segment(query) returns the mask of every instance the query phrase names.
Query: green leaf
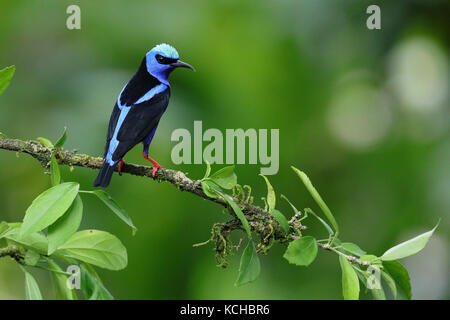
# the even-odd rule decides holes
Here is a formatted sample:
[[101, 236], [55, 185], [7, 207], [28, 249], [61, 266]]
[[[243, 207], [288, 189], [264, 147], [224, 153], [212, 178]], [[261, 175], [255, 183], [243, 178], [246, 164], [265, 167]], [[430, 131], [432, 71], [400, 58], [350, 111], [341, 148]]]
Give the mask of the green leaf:
[[247, 245], [241, 257], [238, 277], [235, 285], [240, 286], [253, 281], [257, 279], [260, 273], [260, 263], [259, 258], [254, 245], [252, 241], [250, 240]]
[[57, 141], [54, 146], [55, 149], [61, 148], [64, 144], [66, 142], [67, 136], [66, 132], [67, 128], [68, 127], [64, 127], [64, 130], [62, 135]]
[[249, 239], [251, 239], [251, 232], [249, 224], [245, 216], [240, 208], [234, 201], [231, 196], [227, 195], [215, 188], [212, 189], [223, 198], [231, 207], [235, 213], [236, 215], [240, 220], [247, 234]]
[[339, 232], [339, 228], [337, 223], [333, 215], [328, 207], [320, 195], [312, 184], [310, 180], [307, 175], [303, 172], [294, 167], [291, 167], [294, 171], [299, 177], [315, 201], [321, 209], [334, 228], [335, 232]]
[[401, 243], [386, 251], [381, 257], [382, 261], [388, 261], [400, 259], [410, 256], [417, 253], [425, 247], [432, 235], [435, 230], [438, 226], [439, 222], [432, 230], [422, 234], [414, 238], [407, 241]]
[[79, 195], [77, 195], [74, 201], [69, 209], [54, 223], [48, 227], [48, 255], [51, 255], [56, 249], [62, 245], [76, 232], [80, 225], [82, 218], [83, 208], [83, 204], [81, 199]]
[[217, 196], [211, 188], [208, 180], [206, 180], [201, 182], [202, 189], [205, 194], [206, 195], [211, 198], [216, 199], [217, 197]]
[[1, 221], [3, 222], [0, 222], [0, 238], [1, 238], [3, 233], [4, 233], [8, 230], [9, 230], [10, 227], [9, 227], [8, 223], [4, 222], [6, 221]]
[[41, 230], [49, 226], [65, 213], [69, 208], [77, 195], [79, 188], [79, 184], [74, 182], [67, 182], [55, 186], [47, 190], [38, 196], [32, 203], [26, 212], [20, 233], [22, 237]]
[[383, 288], [380, 284], [380, 288], [378, 289], [370, 289], [371, 292], [373, 297], [377, 300], [386, 300], [386, 296]]
[[33, 276], [24, 269], [22, 267], [22, 269], [25, 274], [25, 287], [26, 299], [29, 300], [42, 300], [42, 296], [38, 285], [36, 281]]
[[93, 230], [84, 230], [76, 233], [62, 246], [56, 250], [56, 253], [66, 254], [73, 258], [107, 269], [114, 270], [119, 270], [125, 268], [127, 264], [127, 253], [126, 249], [117, 237], [105, 231]]
[[235, 173], [234, 172], [234, 166], [228, 166], [219, 170], [211, 175], [208, 179], [211, 180], [221, 187], [225, 189], [230, 189], [237, 184], [237, 177]]
[[395, 300], [397, 297], [397, 290], [396, 285], [394, 280], [387, 272], [383, 271], [381, 271], [382, 278], [383, 278], [389, 287], [391, 291], [394, 298]]
[[366, 290], [365, 292], [367, 293], [368, 288], [367, 287], [367, 276], [365, 272], [358, 272], [355, 270], [357, 272], [355, 272], [357, 276], [363, 285], [365, 286]]
[[25, 264], [31, 266], [35, 266], [38, 262], [40, 259], [40, 254], [37, 252], [31, 249], [28, 249], [26, 253], [24, 259]]
[[10, 222], [12, 223], [8, 223], [9, 228], [13, 229], [14, 228], [20, 228], [22, 224], [22, 222]]
[[349, 242], [344, 242], [343, 244], [342, 242], [339, 249], [341, 249], [346, 252], [343, 253], [345, 253], [353, 255], [359, 257], [366, 255], [367, 253], [363, 250], [357, 245], [353, 243]]
[[349, 262], [343, 256], [339, 255], [339, 260], [342, 272], [342, 286], [343, 296], [345, 300], [359, 300], [359, 292], [360, 290], [359, 285], [359, 281], [355, 271]]
[[5, 134], [1, 132], [0, 133], [0, 139], [5, 139], [9, 137]]
[[1, 236], [5, 238], [23, 246], [26, 248], [34, 250], [41, 254], [46, 255], [47, 253], [48, 243], [47, 239], [43, 234], [39, 232], [24, 236], [19, 236], [20, 228], [14, 227], [16, 228], [12, 228]]
[[50, 178], [52, 186], [55, 186], [59, 184], [61, 179], [59, 167], [58, 163], [54, 155], [52, 153], [50, 164], [50, 171], [51, 175]]
[[91, 191], [102, 201], [103, 201], [106, 206], [110, 208], [112, 212], [113, 212], [123, 221], [129, 226], [132, 228], [133, 235], [136, 233], [137, 229], [134, 225], [131, 218], [117, 203], [108, 193], [103, 190], [98, 189], [98, 190]]
[[289, 263], [294, 264], [300, 266], [307, 266], [312, 263], [315, 259], [317, 255], [318, 248], [317, 246], [316, 239], [311, 236], [304, 236], [289, 243], [288, 247], [283, 256]]
[[362, 256], [361, 255], [360, 260], [365, 261], [371, 262], [372, 263], [373, 263], [380, 259], [377, 256], [369, 254], [367, 254]]
[[385, 271], [390, 275], [397, 285], [398, 293], [400, 295], [406, 299], [410, 300], [412, 297], [412, 291], [410, 282], [410, 278], [407, 270], [400, 262], [393, 260], [395, 261], [383, 261], [383, 266]]
[[95, 272], [95, 268], [88, 263], [84, 262], [82, 262], [81, 265], [81, 267], [83, 267], [95, 278], [96, 278], [99, 283], [103, 285], [103, 283], [100, 277], [96, 271]]
[[206, 159], [205, 161], [207, 166], [205, 174], [202, 180], [202, 181], [208, 178], [210, 174], [211, 170], [211, 168], [210, 164]]
[[95, 271], [90, 265], [84, 263], [80, 265], [81, 269], [81, 289], [86, 300], [112, 300], [114, 299], [110, 292], [105, 288], [100, 279]]
[[259, 175], [263, 178], [264, 178], [265, 181], [267, 186], [267, 198], [266, 198], [269, 209], [274, 209], [276, 204], [276, 197], [275, 192], [267, 177], [261, 174]]
[[68, 276], [64, 274], [62, 269], [55, 262], [48, 258], [46, 258], [47, 263], [51, 269], [57, 272], [50, 272], [51, 277], [55, 293], [56, 300], [74, 300], [76, 297], [75, 289], [71, 289], [67, 286], [67, 282]]
[[46, 147], [50, 149], [53, 149], [54, 147], [52, 143], [49, 139], [41, 137], [39, 137], [36, 139], [40, 142]]
[[6, 239], [3, 239], [3, 236], [9, 231], [10, 227], [7, 222], [2, 221], [1, 223], [0, 221], [0, 247], [3, 247], [7, 245]]
[[14, 74], [15, 70], [15, 66], [13, 65], [0, 70], [0, 94], [7, 88]]
[[290, 232], [289, 231], [289, 225], [287, 220], [285, 216], [279, 211], [275, 209], [272, 209], [269, 211], [286, 233]]

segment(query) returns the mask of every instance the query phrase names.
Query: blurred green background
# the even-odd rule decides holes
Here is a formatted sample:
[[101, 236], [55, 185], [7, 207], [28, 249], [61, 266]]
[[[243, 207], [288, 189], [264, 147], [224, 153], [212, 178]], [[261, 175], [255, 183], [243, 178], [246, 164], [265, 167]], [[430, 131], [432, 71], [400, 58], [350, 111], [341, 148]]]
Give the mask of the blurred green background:
[[[42, 0], [12, 1], [0, 0], [0, 68], [15, 64], [17, 69], [11, 85], [0, 98], [0, 131], [13, 138], [30, 139], [42, 136], [56, 141], [66, 125], [68, 129], [66, 148], [93, 155], [102, 155], [107, 124], [115, 100], [123, 86], [135, 72], [146, 52], [158, 43], [167, 42], [176, 47], [182, 59], [197, 67], [197, 73], [180, 70], [171, 75], [172, 95], [169, 107], [160, 124], [149, 153], [164, 166], [188, 172], [190, 178], [202, 178], [205, 165], [174, 165], [171, 161], [171, 132], [177, 128], [193, 129], [193, 120], [202, 120], [204, 129], [211, 128], [280, 128], [280, 171], [269, 178], [278, 194], [283, 193], [300, 208], [316, 206], [290, 168], [291, 164], [306, 171], [340, 222], [343, 240], [355, 242], [368, 252], [380, 254], [395, 244], [432, 228], [441, 217], [441, 225], [426, 248], [419, 254], [402, 261], [411, 273], [414, 299], [450, 298], [449, 274], [450, 144], [449, 71], [450, 7], [448, 1], [339, 1], [335, 0], [159, 1], [80, 1]], [[237, 274], [239, 255], [232, 256], [228, 269], [217, 268], [211, 245], [193, 248], [192, 244], [209, 239], [211, 224], [229, 219], [220, 207], [166, 184], [128, 175], [115, 176], [108, 191], [132, 217], [139, 230], [134, 238], [129, 228], [90, 195], [82, 196], [85, 207], [82, 227], [106, 230], [118, 236], [128, 249], [129, 266], [118, 272], [98, 270], [111, 294], [121, 299], [341, 299], [340, 269], [336, 255], [323, 251], [309, 268], [295, 267], [282, 258], [284, 247], [278, 244], [265, 256], [261, 257], [262, 273], [257, 282], [237, 288], [233, 285]], [[37, 161], [28, 156], [0, 150], [0, 220], [20, 221], [32, 200], [51, 184]], [[8, 259], [0, 259], [0, 299], [24, 299], [24, 275], [16, 264]], [[257, 165], [237, 165], [238, 183], [252, 185], [257, 205], [266, 191]], [[63, 179], [79, 181], [84, 189], [91, 189], [96, 171], [76, 167], [73, 172], [63, 168]], [[366, 9], [371, 3], [381, 6], [382, 30], [368, 30]], [[68, 30], [66, 9], [72, 3], [81, 7], [81, 30]], [[50, 280], [45, 272], [34, 272], [46, 298], [53, 298]], [[128, 162], [146, 164], [139, 145], [124, 158]], [[308, 234], [325, 235], [320, 225], [311, 219]], [[287, 204], [278, 199], [278, 207], [289, 217], [291, 212]]]

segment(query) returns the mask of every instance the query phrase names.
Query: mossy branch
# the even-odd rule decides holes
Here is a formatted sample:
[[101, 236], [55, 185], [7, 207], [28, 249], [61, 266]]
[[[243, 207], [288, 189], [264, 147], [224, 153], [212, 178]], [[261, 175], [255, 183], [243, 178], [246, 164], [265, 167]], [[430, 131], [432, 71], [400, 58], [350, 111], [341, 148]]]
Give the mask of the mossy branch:
[[[122, 169], [122, 173], [145, 177], [159, 181], [168, 182], [182, 191], [186, 191], [200, 197], [219, 204], [228, 209], [228, 204], [221, 199], [214, 199], [209, 197], [203, 192], [200, 180], [194, 180], [187, 177], [186, 174], [180, 171], [162, 168], [157, 171], [155, 177], [152, 177], [152, 168], [154, 167], [126, 163]], [[14, 151], [28, 154], [40, 162], [44, 169], [48, 167], [51, 157], [51, 150], [38, 141], [31, 140], [25, 141], [18, 139], [5, 138], [0, 140], [0, 149]], [[233, 197], [234, 201], [239, 204], [243, 212], [246, 216], [252, 228], [256, 233], [264, 234], [264, 231], [270, 227], [266, 225], [271, 224], [274, 229], [274, 235], [278, 238], [284, 238], [283, 233], [281, 228], [268, 212], [261, 208]], [[60, 165], [75, 166], [96, 169], [100, 169], [103, 163], [103, 158], [90, 156], [85, 154], [79, 154], [75, 151], [68, 151], [57, 149], [53, 151], [55, 157]], [[238, 224], [233, 224], [234, 230], [239, 228]], [[229, 210], [233, 216], [233, 210]]]
[[[186, 174], [180, 171], [162, 168], [157, 171], [155, 177], [151, 176], [153, 167], [126, 163], [122, 169], [122, 173], [145, 177], [159, 181], [168, 182], [182, 191], [186, 191], [197, 196], [216, 203], [226, 208], [235, 218], [225, 223], [218, 223], [213, 226], [211, 239], [208, 241], [214, 241], [216, 244], [216, 257], [220, 265], [226, 266], [226, 257], [230, 251], [234, 247], [228, 239], [229, 234], [234, 230], [244, 230], [240, 221], [235, 215], [234, 212], [225, 201], [220, 198], [216, 199], [209, 197], [203, 192], [200, 180], [194, 180], [187, 177]], [[40, 162], [45, 169], [49, 167], [52, 151], [60, 165], [75, 166], [89, 168], [96, 170], [101, 168], [103, 162], [103, 158], [82, 154], [78, 154], [76, 150], [71, 151], [58, 149], [52, 150], [43, 145], [41, 142], [33, 140], [25, 140], [6, 138], [0, 138], [0, 149], [18, 152], [28, 154]], [[253, 205], [244, 199], [239, 199], [238, 196], [232, 196], [233, 200], [238, 204], [248, 220], [251, 230], [259, 235], [260, 241], [258, 245], [258, 251], [264, 254], [269, 250], [275, 240], [283, 242], [288, 242], [294, 239], [290, 235], [286, 235], [278, 223], [270, 213], [260, 207]], [[354, 263], [357, 262], [354, 257], [346, 256], [347, 260]], [[319, 246], [321, 249], [330, 250], [327, 247]], [[15, 254], [6, 254], [15, 258]]]

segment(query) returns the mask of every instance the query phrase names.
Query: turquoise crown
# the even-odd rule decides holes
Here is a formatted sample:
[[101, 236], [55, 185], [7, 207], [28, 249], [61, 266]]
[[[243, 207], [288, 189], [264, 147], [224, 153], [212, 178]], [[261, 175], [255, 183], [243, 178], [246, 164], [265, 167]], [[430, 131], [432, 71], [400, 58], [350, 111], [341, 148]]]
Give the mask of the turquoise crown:
[[179, 59], [179, 55], [176, 49], [173, 47], [165, 43], [163, 43], [156, 46], [151, 50], [160, 52], [165, 56], [169, 58], [178, 59]]

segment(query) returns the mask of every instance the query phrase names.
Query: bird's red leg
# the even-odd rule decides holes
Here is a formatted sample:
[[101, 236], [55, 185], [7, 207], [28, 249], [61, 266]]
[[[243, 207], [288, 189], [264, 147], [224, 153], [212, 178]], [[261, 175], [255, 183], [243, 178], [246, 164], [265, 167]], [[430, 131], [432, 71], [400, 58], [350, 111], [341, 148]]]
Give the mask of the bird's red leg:
[[155, 175], [158, 169], [162, 168], [158, 163], [149, 157], [148, 156], [144, 151], [143, 154], [144, 158], [151, 162], [153, 165], [153, 167], [152, 176], [155, 177]]
[[121, 159], [118, 163], [118, 172], [121, 177], [122, 174], [122, 170], [123, 166], [125, 163], [123, 159]]

